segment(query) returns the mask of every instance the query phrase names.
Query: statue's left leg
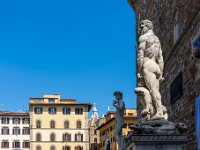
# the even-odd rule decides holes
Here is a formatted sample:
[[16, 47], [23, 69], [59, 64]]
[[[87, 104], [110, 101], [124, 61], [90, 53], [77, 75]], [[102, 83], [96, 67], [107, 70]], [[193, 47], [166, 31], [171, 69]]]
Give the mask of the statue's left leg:
[[156, 114], [151, 118], [154, 119], [160, 119], [164, 117], [163, 114], [161, 99], [161, 96], [159, 90], [159, 82], [154, 73], [148, 70], [148, 68], [144, 68], [143, 70], [145, 83], [150, 92], [150, 93], [152, 97], [152, 101], [156, 109]]

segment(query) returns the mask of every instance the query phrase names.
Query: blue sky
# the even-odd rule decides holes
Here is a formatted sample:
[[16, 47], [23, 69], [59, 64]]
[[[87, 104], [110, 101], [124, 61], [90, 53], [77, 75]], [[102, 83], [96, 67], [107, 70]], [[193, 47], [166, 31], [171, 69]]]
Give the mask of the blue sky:
[[42, 97], [43, 94], [51, 94], [58, 93], [64, 98], [73, 98], [80, 102], [88, 102], [92, 103], [96, 102], [100, 115], [106, 112], [109, 105], [112, 109], [113, 92], [120, 89], [124, 94], [124, 98], [127, 108], [135, 107], [135, 98], [134, 89], [136, 85], [136, 77], [135, 34], [135, 20], [134, 13], [128, 4], [127, 0], [103, 0], [99, 1], [95, 0], [80, 1], [52, 0], [18, 0], [0, 1], [0, 76], [0, 110], [18, 111], [23, 109], [28, 110], [28, 97]]

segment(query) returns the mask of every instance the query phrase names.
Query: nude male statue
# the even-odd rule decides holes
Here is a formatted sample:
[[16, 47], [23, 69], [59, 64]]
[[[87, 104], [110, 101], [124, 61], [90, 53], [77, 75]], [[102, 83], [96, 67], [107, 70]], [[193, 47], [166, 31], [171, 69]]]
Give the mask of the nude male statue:
[[116, 119], [116, 122], [114, 131], [114, 135], [116, 142], [117, 140], [118, 145], [118, 149], [120, 150], [124, 150], [124, 146], [122, 136], [122, 128], [124, 124], [124, 118], [123, 116], [125, 112], [125, 105], [123, 100], [122, 99], [123, 94], [119, 91], [115, 91], [117, 92], [114, 92], [114, 96], [116, 97], [116, 100], [113, 101], [113, 105], [116, 109], [115, 115]]
[[164, 80], [163, 76], [163, 72], [164, 64], [162, 53], [160, 42], [157, 36], [155, 35], [154, 35], [152, 22], [148, 20], [143, 20], [140, 25], [141, 31], [141, 35], [139, 39], [138, 55], [137, 58], [138, 72], [137, 76], [139, 80], [143, 77], [146, 88], [148, 89], [151, 95], [153, 104], [154, 104], [156, 111], [155, 115], [150, 119], [162, 119], [164, 118], [163, 114], [163, 110], [161, 100], [161, 96], [159, 90], [159, 88], [160, 82]]

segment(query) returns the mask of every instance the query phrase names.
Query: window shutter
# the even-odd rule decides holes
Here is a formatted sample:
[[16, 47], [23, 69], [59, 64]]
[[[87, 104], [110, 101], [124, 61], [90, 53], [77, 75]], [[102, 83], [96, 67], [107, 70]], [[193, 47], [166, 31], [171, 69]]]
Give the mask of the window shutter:
[[69, 141], [71, 141], [71, 133], [69, 136]]
[[25, 142], [23, 142], [23, 148], [25, 148]]
[[1, 134], [3, 134], [3, 129], [2, 127]]
[[30, 136], [30, 129], [29, 127], [28, 133]]
[[18, 142], [18, 146], [20, 149], [20, 142]]
[[83, 134], [81, 134], [81, 141], [83, 141]]
[[18, 132], [20, 135], [20, 129], [19, 127]]
[[23, 136], [25, 132], [24, 129], [25, 131], [25, 129], [23, 127], [22, 132]]
[[13, 144], [13, 148], [15, 148], [14, 145], [14, 141]]
[[8, 135], [9, 133], [9, 128], [8, 130]]
[[[75, 141], [77, 141], [77, 134], [75, 134]], [[75, 149], [76, 149], [76, 148], [75, 147]]]
[[13, 134], [15, 134], [14, 131], [14, 127], [13, 130]]

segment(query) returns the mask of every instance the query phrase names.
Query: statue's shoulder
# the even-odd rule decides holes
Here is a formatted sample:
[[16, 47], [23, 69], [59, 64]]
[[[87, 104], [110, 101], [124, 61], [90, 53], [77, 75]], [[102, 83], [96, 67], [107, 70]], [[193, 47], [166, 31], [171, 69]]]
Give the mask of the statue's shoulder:
[[148, 39], [148, 35], [147, 34], [143, 34], [145, 35], [141, 35], [139, 38], [139, 42], [141, 43], [144, 42]]

